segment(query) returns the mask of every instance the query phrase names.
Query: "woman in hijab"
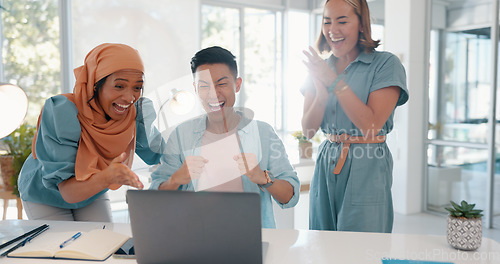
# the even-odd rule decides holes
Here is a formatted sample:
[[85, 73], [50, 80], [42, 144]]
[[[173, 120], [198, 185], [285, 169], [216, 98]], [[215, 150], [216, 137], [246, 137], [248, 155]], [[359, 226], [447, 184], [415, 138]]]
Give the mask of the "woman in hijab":
[[76, 81], [73, 93], [58, 95], [50, 98], [46, 101], [38, 122], [37, 132], [33, 140], [32, 153], [24, 164], [19, 178], [18, 185], [25, 210], [29, 219], [112, 222], [109, 198], [106, 192], [110, 189], [115, 190], [125, 184], [142, 190], [143, 185], [136, 174], [130, 169], [135, 151], [147, 164], [158, 164], [160, 157], [160, 151], [154, 151], [148, 146], [163, 146], [161, 135], [152, 124], [156, 116], [150, 101], [141, 97], [143, 89], [144, 66], [138, 52], [127, 45], [106, 43], [96, 47], [86, 56], [84, 64], [74, 70]]

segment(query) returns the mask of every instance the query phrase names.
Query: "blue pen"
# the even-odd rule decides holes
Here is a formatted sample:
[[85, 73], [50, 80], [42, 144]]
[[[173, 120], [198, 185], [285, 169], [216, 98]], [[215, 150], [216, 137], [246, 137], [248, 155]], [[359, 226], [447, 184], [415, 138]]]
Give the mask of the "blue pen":
[[60, 243], [60, 248], [62, 248], [72, 241], [75, 240], [81, 236], [81, 232], [79, 232], [77, 233], [67, 240], [65, 241], [61, 244]]

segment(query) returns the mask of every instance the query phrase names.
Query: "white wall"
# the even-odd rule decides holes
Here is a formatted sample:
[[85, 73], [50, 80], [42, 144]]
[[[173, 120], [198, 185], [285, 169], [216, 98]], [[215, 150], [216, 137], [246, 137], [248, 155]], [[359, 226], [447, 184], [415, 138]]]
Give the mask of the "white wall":
[[448, 28], [457, 29], [466, 29], [484, 27], [490, 27], [491, 23], [491, 17], [490, 15], [492, 7], [492, 1], [479, 1], [470, 1], [463, 3], [460, 5], [450, 6], [447, 15], [446, 20]]
[[426, 148], [424, 140], [426, 136], [424, 132], [426, 128], [426, 120], [425, 115], [427, 107], [425, 103], [427, 87], [427, 55], [425, 51], [427, 38], [426, 33], [426, 1], [398, 0], [385, 0], [385, 49], [399, 56], [406, 70], [407, 76], [407, 82], [410, 98], [406, 104], [396, 110], [395, 123], [395, 128], [388, 141], [389, 146], [393, 154], [394, 159], [393, 184], [393, 198], [395, 211], [404, 214], [416, 213], [422, 211], [423, 205], [424, 160], [424, 152]]

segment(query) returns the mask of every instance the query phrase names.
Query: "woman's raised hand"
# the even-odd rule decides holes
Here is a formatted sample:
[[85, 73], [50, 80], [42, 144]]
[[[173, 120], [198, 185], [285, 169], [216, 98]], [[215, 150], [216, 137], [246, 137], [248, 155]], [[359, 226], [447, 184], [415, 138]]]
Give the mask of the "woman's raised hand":
[[337, 74], [330, 68], [325, 60], [321, 58], [315, 50], [310, 46], [309, 49], [303, 51], [308, 60], [303, 61], [308, 69], [309, 73], [313, 79], [317, 79], [324, 87], [329, 87], [337, 77]]
[[110, 185], [114, 184], [121, 185], [128, 185], [140, 189], [142, 189], [144, 186], [137, 175], [126, 165], [123, 162], [126, 157], [125, 153], [122, 153], [114, 159], [107, 168], [103, 170], [105, 181]]

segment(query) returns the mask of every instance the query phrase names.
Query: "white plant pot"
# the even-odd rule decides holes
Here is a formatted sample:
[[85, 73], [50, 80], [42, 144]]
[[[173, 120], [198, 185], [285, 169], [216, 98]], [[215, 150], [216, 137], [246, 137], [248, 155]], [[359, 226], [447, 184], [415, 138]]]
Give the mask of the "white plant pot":
[[299, 142], [299, 153], [300, 159], [311, 159], [312, 157], [312, 142]]
[[471, 218], [471, 219], [452, 217], [454, 216], [449, 216], [447, 220], [447, 239], [449, 244], [453, 247], [457, 249], [464, 250], [475, 250], [481, 246], [482, 236], [482, 218]]

